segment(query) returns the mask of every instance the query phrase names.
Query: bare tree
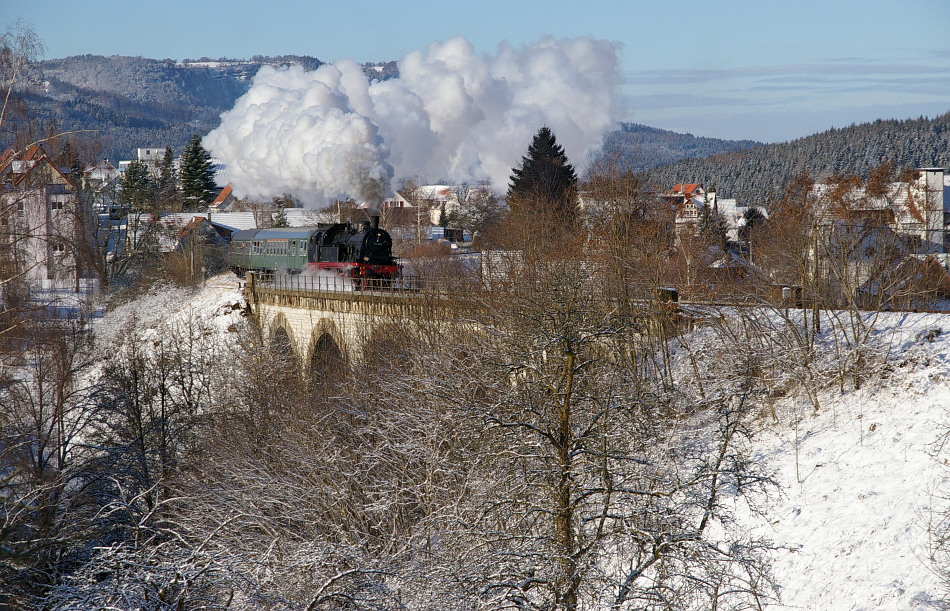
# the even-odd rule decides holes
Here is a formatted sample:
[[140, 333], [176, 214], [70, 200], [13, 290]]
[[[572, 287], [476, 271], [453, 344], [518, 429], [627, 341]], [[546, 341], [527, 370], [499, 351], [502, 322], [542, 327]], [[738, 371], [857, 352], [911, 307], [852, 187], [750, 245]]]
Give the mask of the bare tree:
[[458, 209], [449, 215], [449, 222], [452, 226], [468, 232], [476, 241], [483, 242], [486, 237], [496, 230], [504, 215], [505, 208], [486, 182], [476, 185], [462, 184], [455, 189], [455, 195], [458, 201]]
[[506, 290], [491, 293], [454, 356], [430, 347], [429, 392], [442, 410], [454, 411], [463, 427], [452, 434], [465, 446], [479, 448], [469, 459], [458, 502], [434, 514], [426, 528], [438, 534], [438, 544], [429, 546], [436, 583], [453, 584], [457, 592], [492, 608], [706, 608], [729, 597], [757, 600], [765, 590], [757, 544], [736, 535], [731, 547], [719, 545], [710, 528], [729, 523], [722, 496], [761, 485], [765, 479], [751, 471], [740, 450], [756, 394], [745, 378], [738, 380], [736, 400], [714, 399], [699, 407], [710, 426], [703, 441], [692, 443], [673, 414], [680, 408], [657, 379], [643, 377], [636, 348], [647, 318], [638, 319], [609, 299], [579, 262], [561, 254], [547, 261], [533, 261]]
[[56, 325], [53, 321], [40, 321], [19, 327], [18, 334], [23, 343], [19, 362], [6, 361], [0, 387], [0, 520], [0, 585], [0, 603], [10, 608], [25, 607], [65, 569], [74, 538], [82, 539], [88, 513], [86, 484], [91, 453], [84, 449], [81, 439], [92, 415], [94, 387], [85, 378], [93, 364], [83, 326]]
[[4, 122], [13, 106], [17, 103], [17, 88], [30, 79], [29, 71], [31, 66], [45, 51], [45, 46], [30, 26], [18, 18], [13, 24], [9, 26], [0, 38], [0, 93], [3, 97], [3, 101], [0, 107], [0, 131], [4, 126]]

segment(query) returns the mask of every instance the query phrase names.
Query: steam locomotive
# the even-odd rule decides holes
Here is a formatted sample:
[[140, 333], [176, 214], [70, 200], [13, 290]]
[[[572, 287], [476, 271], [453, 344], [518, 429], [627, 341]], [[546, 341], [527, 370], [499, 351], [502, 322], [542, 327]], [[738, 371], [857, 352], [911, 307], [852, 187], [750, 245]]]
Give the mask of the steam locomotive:
[[243, 230], [233, 233], [230, 250], [230, 268], [240, 276], [249, 270], [271, 275], [277, 273], [298, 274], [305, 271], [329, 270], [351, 279], [391, 281], [400, 276], [401, 267], [392, 255], [392, 239], [389, 233], [368, 222], [360, 225], [348, 223], [322, 224], [306, 227]]

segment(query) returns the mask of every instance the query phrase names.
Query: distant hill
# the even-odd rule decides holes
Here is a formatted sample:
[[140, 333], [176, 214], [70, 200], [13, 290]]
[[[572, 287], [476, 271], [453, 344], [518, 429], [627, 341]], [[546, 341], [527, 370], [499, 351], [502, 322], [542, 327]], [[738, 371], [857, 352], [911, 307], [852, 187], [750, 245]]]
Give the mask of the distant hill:
[[619, 161], [636, 171], [641, 171], [689, 158], [704, 157], [716, 154], [733, 152], [763, 146], [763, 143], [749, 140], [736, 141], [694, 136], [632, 123], [622, 123], [620, 129], [609, 134], [605, 139], [602, 155]]
[[115, 161], [132, 158], [137, 147], [172, 146], [178, 153], [184, 148], [193, 133], [205, 134], [216, 126], [221, 112], [231, 107], [236, 99], [247, 90], [252, 76], [260, 66], [246, 62], [238, 67], [230, 66], [224, 70], [197, 64], [179, 64], [170, 60], [157, 60], [134, 57], [84, 55], [41, 62], [42, 86], [34, 89], [25, 99], [32, 114], [30, 125], [33, 139], [54, 131], [93, 130], [78, 140], [95, 143], [97, 156]]
[[899, 169], [906, 167], [950, 167], [950, 112], [932, 119], [881, 120], [828, 131], [783, 143], [758, 146], [738, 151], [681, 160], [644, 171], [651, 184], [658, 188], [668, 187], [681, 182], [702, 183], [707, 189], [714, 188], [721, 197], [735, 198], [746, 204], [763, 204], [773, 195], [780, 194], [793, 178], [805, 172], [817, 177], [839, 174], [866, 175], [870, 168], [889, 162]]
[[[93, 143], [94, 156], [114, 161], [132, 158], [137, 147], [172, 147], [176, 154], [182, 151], [193, 133], [206, 134], [219, 125], [221, 113], [231, 108], [238, 97], [247, 91], [255, 74], [264, 65], [283, 66], [298, 64], [311, 71], [324, 63], [314, 57], [291, 55], [273, 57], [255, 56], [250, 60], [216, 59], [186, 60], [180, 63], [169, 59], [158, 60], [139, 57], [82, 55], [40, 62], [36, 67], [42, 81], [23, 97], [31, 115], [27, 117], [10, 115], [4, 123], [0, 145], [11, 146], [10, 134], [17, 132], [32, 140], [56, 131], [93, 130], [91, 134], [83, 134], [81, 140]], [[365, 64], [364, 69], [373, 79], [384, 79], [392, 75], [396, 65], [391, 62], [382, 64]]]

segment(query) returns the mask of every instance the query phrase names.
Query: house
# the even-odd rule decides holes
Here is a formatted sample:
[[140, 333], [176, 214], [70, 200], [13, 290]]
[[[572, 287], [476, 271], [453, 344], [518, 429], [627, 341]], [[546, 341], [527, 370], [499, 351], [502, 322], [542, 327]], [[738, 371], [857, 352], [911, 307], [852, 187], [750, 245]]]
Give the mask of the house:
[[230, 242], [230, 238], [234, 230], [229, 227], [219, 225], [202, 216], [195, 216], [185, 225], [175, 231], [176, 242], [174, 250], [180, 251], [195, 245], [224, 247]]
[[223, 188], [209, 206], [209, 212], [227, 212], [236, 203], [237, 199], [233, 193], [232, 185], [229, 183]]
[[417, 215], [426, 215], [431, 225], [441, 225], [444, 217], [458, 211], [460, 207], [459, 193], [456, 187], [445, 185], [426, 185], [410, 189], [405, 189], [397, 192], [393, 197], [385, 199], [382, 206], [383, 210], [403, 208], [412, 208]]
[[145, 165], [152, 179], [156, 180], [160, 177], [162, 164], [164, 159], [165, 148], [136, 148], [137, 159]]
[[661, 200], [666, 202], [676, 211], [676, 222], [678, 226], [686, 224], [698, 224], [703, 209], [708, 205], [715, 207], [715, 192], [710, 193], [708, 199], [706, 190], [697, 182], [692, 184], [677, 184], [665, 193], [660, 195]]
[[418, 243], [424, 241], [445, 241], [454, 245], [472, 239], [462, 229], [444, 227], [449, 217], [462, 209], [462, 201], [472, 201], [491, 196], [490, 188], [484, 185], [464, 187], [444, 185], [427, 185], [399, 191], [394, 196], [383, 201], [380, 211], [382, 221], [395, 240], [414, 241]]
[[872, 182], [866, 186], [855, 180], [818, 181], [809, 191], [809, 201], [816, 223], [817, 234], [809, 253], [811, 260], [821, 259], [820, 269], [825, 271], [825, 291], [855, 299], [863, 307], [875, 308], [899, 304], [903, 307], [919, 307], [921, 301], [943, 299], [950, 282], [945, 278], [950, 246], [947, 236], [948, 204], [946, 171], [942, 168], [920, 168], [907, 173], [901, 180], [884, 183]]
[[[164, 161], [165, 148], [147, 147], [149, 148], [136, 148], [136, 160], [142, 163], [147, 169], [152, 180], [157, 181], [161, 174], [161, 168]], [[123, 160], [119, 162], [119, 169], [120, 173], [124, 173], [133, 160]]]
[[842, 221], [872, 223], [889, 226], [903, 241], [909, 252], [920, 255], [950, 254], [947, 226], [950, 219], [950, 197], [946, 196], [950, 188], [950, 178], [944, 168], [917, 168], [905, 180], [892, 182], [884, 186], [879, 193], [870, 194], [863, 188], [842, 189], [839, 184], [820, 182], [813, 186], [810, 195], [819, 218], [825, 225]]
[[107, 160], [103, 160], [86, 168], [83, 172], [83, 189], [87, 195], [90, 205], [100, 212], [117, 212], [116, 201], [121, 173]]
[[117, 181], [121, 174], [108, 160], [104, 160], [85, 168], [83, 175], [84, 186], [87, 190], [100, 191]]
[[79, 280], [90, 275], [91, 270], [82, 265], [87, 252], [87, 229], [93, 221], [81, 207], [75, 186], [64, 172], [55, 166], [50, 157], [40, 145], [34, 145], [21, 152], [8, 151], [0, 155], [0, 260], [5, 278], [20, 274], [35, 288], [60, 288], [79, 285]]

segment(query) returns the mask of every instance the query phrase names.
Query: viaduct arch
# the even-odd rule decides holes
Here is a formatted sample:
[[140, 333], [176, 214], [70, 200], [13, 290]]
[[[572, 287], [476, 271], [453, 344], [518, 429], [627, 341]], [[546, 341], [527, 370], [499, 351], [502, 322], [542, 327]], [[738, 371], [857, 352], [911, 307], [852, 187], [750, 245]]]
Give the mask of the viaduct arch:
[[327, 369], [333, 364], [351, 365], [371, 356], [375, 348], [405, 339], [404, 324], [408, 317], [418, 315], [424, 304], [429, 307], [432, 302], [412, 293], [374, 293], [303, 290], [292, 287], [261, 283], [249, 273], [244, 292], [252, 311], [271, 346], [292, 354], [301, 374], [310, 375], [319, 371], [333, 373]]

